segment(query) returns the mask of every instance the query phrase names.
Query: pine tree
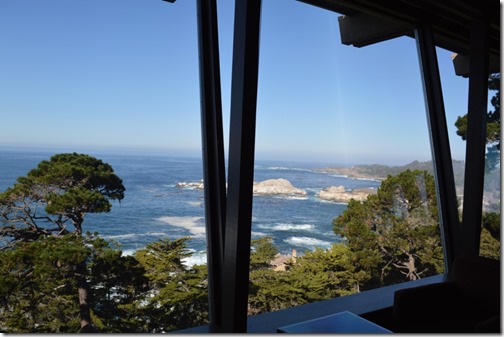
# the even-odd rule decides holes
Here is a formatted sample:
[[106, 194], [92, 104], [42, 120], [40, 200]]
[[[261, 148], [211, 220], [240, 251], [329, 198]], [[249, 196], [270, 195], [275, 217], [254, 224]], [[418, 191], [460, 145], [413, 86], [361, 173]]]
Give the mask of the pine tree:
[[371, 273], [373, 277], [367, 287], [375, 287], [376, 276], [378, 271], [381, 285], [391, 284], [408, 280], [413, 280], [439, 273], [443, 271], [443, 260], [434, 182], [434, 178], [425, 171], [413, 171], [407, 170], [395, 176], [390, 176], [382, 182], [376, 195], [371, 195], [363, 202], [351, 201], [342, 215], [333, 221], [334, 232], [345, 238], [351, 251], [356, 254], [358, 263], [364, 271]]
[[208, 314], [207, 273], [206, 266], [196, 266], [189, 267], [184, 264], [184, 260], [192, 255], [185, 244], [190, 238], [184, 237], [173, 240], [163, 239], [149, 244], [144, 248], [135, 252], [134, 256], [145, 270], [145, 275], [150, 279], [150, 295], [147, 299], [148, 302], [143, 310], [145, 315], [148, 319], [148, 332], [166, 332], [172, 330], [181, 329], [208, 323]]
[[[87, 213], [96, 213], [109, 212], [111, 208], [110, 200], [123, 200], [125, 188], [120, 178], [115, 174], [111, 166], [93, 157], [84, 154], [70, 153], [53, 155], [49, 160], [45, 160], [23, 177], [19, 177], [13, 187], [0, 194], [0, 237], [4, 238], [4, 243], [0, 248], [4, 250], [16, 245], [20, 242], [33, 242], [51, 236], [63, 236], [71, 234], [78, 237], [82, 236], [84, 218]], [[77, 269], [73, 274], [77, 283], [81, 326], [92, 325], [90, 301], [91, 294], [87, 278], [88, 269], [84, 258], [73, 266]]]

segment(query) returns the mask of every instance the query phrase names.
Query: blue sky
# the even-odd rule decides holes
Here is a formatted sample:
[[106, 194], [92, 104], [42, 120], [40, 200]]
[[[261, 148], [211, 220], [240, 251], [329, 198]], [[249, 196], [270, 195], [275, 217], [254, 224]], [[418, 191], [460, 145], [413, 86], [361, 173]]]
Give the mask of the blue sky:
[[[195, 0], [177, 0], [174, 5], [158, 0], [17, 0], [0, 2], [0, 146], [11, 146], [80, 149], [148, 150], [170, 154], [201, 154], [199, 83]], [[404, 37], [363, 48], [341, 45], [337, 14], [291, 0], [263, 0], [257, 120], [256, 158], [263, 159], [323, 161], [333, 163], [377, 163], [398, 165], [417, 160], [430, 160], [430, 150], [423, 94], [415, 40]], [[465, 144], [455, 133], [454, 121], [467, 110], [467, 80], [454, 75], [450, 52], [438, 49], [438, 54], [453, 158], [464, 160]], [[234, 10], [232, 0], [219, 0], [218, 5], [221, 52], [221, 68], [225, 140], [228, 134]]]

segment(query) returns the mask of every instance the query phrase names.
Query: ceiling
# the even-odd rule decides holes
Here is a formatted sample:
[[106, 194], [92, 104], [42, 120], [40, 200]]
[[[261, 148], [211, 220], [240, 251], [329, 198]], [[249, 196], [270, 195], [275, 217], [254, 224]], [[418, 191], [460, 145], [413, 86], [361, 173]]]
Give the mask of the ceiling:
[[[487, 23], [490, 53], [492, 59], [500, 61], [500, 2], [496, 0], [363, 0], [298, 0], [302, 2], [339, 13], [343, 15], [340, 19], [340, 28], [345, 18], [348, 22], [353, 21], [351, 34], [355, 35], [345, 44], [351, 44], [357, 47], [361, 47], [393, 38], [405, 35], [413, 37], [415, 28], [421, 24], [430, 24], [433, 32], [436, 45], [443, 48], [462, 55], [469, 55], [471, 25], [475, 22], [480, 23]], [[366, 28], [368, 32], [364, 32]]]

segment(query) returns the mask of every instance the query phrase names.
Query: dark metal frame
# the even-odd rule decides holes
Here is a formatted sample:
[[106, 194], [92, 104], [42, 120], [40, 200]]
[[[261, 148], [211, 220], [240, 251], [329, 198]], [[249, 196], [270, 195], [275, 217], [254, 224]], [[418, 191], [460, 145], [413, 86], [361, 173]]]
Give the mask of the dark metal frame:
[[215, 0], [197, 0], [198, 39], [199, 55], [202, 137], [204, 169], [205, 218], [207, 242], [207, 256], [209, 299], [209, 313], [211, 326], [220, 326], [222, 319], [222, 281], [223, 259], [225, 213], [226, 205], [226, 188], [221, 96], [217, 11]]
[[230, 134], [228, 191], [226, 197], [225, 169], [223, 143], [221, 94], [218, 41], [217, 12], [215, 0], [198, 0], [198, 34], [200, 61], [200, 81], [202, 132], [204, 167], [206, 228], [208, 245], [209, 313], [212, 332], [247, 332], [248, 277], [249, 273], [254, 164], [255, 135], [261, 2], [260, 0], [237, 1], [235, 9], [235, 25], [234, 30]]
[[457, 245], [459, 241], [458, 234], [459, 220], [452, 162], [441, 83], [432, 29], [429, 24], [421, 24], [415, 31], [425, 98], [429, 130], [436, 183], [439, 215], [444, 252], [445, 264], [450, 270], [458, 249]]
[[224, 306], [222, 328], [224, 332], [247, 332], [247, 313], [249, 278], [250, 248], [252, 213], [255, 137], [259, 49], [261, 0], [243, 0], [235, 2], [235, 13], [231, 97], [229, 155], [228, 182], [228, 196], [226, 214], [226, 235], [224, 255], [224, 273], [223, 288], [226, 292], [223, 302]]
[[471, 28], [470, 70], [469, 81], [468, 114], [466, 144], [466, 165], [464, 185], [463, 217], [462, 221], [461, 236], [462, 255], [479, 256], [480, 235], [481, 229], [485, 163], [486, 129], [488, 94], [489, 62], [488, 56], [489, 46], [487, 36], [488, 24], [484, 21], [474, 21]]

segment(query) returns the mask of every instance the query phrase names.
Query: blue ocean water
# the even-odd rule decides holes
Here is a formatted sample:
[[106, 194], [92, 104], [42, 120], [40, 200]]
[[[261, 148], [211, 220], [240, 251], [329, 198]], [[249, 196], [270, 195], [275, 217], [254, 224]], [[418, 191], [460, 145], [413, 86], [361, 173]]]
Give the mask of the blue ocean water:
[[[83, 225], [84, 231], [97, 232], [106, 239], [118, 242], [125, 253], [129, 254], [149, 243], [165, 237], [174, 238], [190, 236], [189, 246], [194, 252], [193, 259], [187, 263], [206, 263], [206, 248], [204, 214], [204, 196], [202, 190], [176, 187], [178, 182], [196, 182], [202, 180], [202, 163], [200, 158], [182, 157], [165, 157], [157, 155], [117, 154], [98, 154], [87, 152], [111, 165], [126, 187], [125, 197], [120, 203], [114, 202], [111, 212], [103, 214], [88, 214]], [[281, 253], [288, 254], [295, 248], [299, 254], [317, 247], [328, 248], [340, 239], [332, 232], [332, 220], [346, 209], [346, 204], [323, 201], [318, 198], [317, 193], [323, 188], [331, 186], [343, 186], [347, 189], [370, 187], [378, 187], [380, 182], [374, 180], [352, 179], [327, 173], [318, 172], [313, 169], [324, 167], [311, 163], [256, 161], [254, 177], [255, 181], [278, 178], [288, 179], [295, 187], [307, 190], [307, 196], [301, 198], [262, 196], [255, 196], [253, 203], [252, 238], [258, 238], [265, 235], [270, 235]], [[0, 192], [13, 184], [18, 176], [24, 175], [42, 160], [50, 158], [54, 153], [36, 151], [0, 150]]]

